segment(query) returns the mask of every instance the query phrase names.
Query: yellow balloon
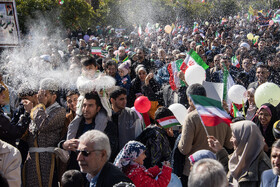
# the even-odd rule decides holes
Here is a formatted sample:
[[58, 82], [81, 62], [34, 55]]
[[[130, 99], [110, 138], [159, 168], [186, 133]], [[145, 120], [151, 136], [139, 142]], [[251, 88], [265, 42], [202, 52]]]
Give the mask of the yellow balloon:
[[166, 25], [164, 29], [166, 33], [169, 33], [167, 34], [171, 33], [172, 29], [173, 28], [169, 25]]
[[257, 35], [254, 37], [254, 38], [257, 42], [260, 36]]
[[254, 37], [252, 33], [248, 33], [250, 34], [247, 34], [247, 38], [250, 40], [252, 40]]

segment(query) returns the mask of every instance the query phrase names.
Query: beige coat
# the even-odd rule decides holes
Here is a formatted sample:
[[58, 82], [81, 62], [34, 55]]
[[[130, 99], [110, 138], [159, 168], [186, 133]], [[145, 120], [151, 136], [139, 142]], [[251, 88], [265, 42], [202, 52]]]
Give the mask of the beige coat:
[[1, 140], [0, 141], [0, 173], [6, 178], [8, 182], [10, 187], [20, 187], [21, 185], [21, 156], [20, 152], [16, 148], [9, 144]]
[[[179, 151], [186, 156], [185, 160], [185, 164], [183, 173], [185, 176], [189, 176], [190, 168], [190, 163], [188, 157], [195, 152], [199, 150], [204, 149], [211, 150], [208, 145], [206, 133], [202, 124], [198, 113], [196, 109], [188, 114], [182, 127], [182, 134], [178, 146]], [[230, 141], [232, 134], [231, 128], [226, 124], [224, 123], [220, 123], [219, 125], [212, 127], [206, 127], [207, 131], [208, 131], [209, 135], [214, 136], [218, 139], [222, 146], [224, 146], [228, 148], [232, 148], [232, 145]]]

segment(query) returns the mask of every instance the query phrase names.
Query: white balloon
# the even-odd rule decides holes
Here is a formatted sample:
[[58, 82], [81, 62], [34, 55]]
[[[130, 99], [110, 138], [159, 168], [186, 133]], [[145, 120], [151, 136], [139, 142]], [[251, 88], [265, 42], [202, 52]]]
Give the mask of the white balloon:
[[279, 104], [280, 100], [280, 89], [278, 85], [273, 83], [267, 82], [262, 84], [256, 89], [255, 96], [255, 102], [257, 107], [260, 108], [262, 104], [267, 103], [269, 103], [276, 107]]
[[233, 103], [240, 104], [245, 103], [247, 101], [246, 92], [246, 88], [244, 86], [240, 85], [234, 85], [231, 87], [230, 88], [228, 92], [228, 97]]
[[183, 125], [187, 114], [187, 110], [185, 106], [179, 103], [175, 103], [171, 105], [167, 108], [170, 110], [171, 110], [174, 115], [181, 125]]
[[202, 84], [204, 80], [205, 82], [206, 76], [206, 72], [203, 67], [202, 67], [198, 65], [195, 65], [188, 67], [185, 73], [185, 80], [189, 86], [190, 85], [197, 83]]

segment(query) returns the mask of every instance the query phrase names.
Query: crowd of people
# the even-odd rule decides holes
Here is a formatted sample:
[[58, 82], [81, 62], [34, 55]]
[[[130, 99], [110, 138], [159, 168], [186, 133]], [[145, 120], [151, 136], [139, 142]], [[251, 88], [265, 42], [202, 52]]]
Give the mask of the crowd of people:
[[[221, 22], [215, 20], [196, 23], [195, 28], [179, 23], [175, 24], [172, 32], [160, 27], [148, 27], [142, 32], [141, 27], [133, 29], [119, 29], [97, 26], [95, 30], [66, 32], [66, 36], [57, 47], [44, 38], [40, 45], [48, 46], [48, 51], [38, 49], [36, 56], [31, 56], [26, 62], [30, 68], [43, 69], [47, 71], [59, 71], [66, 67], [69, 77], [64, 77], [68, 82], [67, 86], [60, 84], [56, 77], [44, 75], [38, 82], [38, 87], [31, 85], [34, 81], [27, 82], [17, 78], [17, 72], [8, 71], [13, 57], [2, 58], [0, 82], [0, 166], [1, 186], [19, 187], [24, 186], [31, 187], [61, 186], [65, 187], [86, 186], [168, 186], [178, 179], [177, 185], [186, 186], [267, 186], [279, 184], [280, 166], [280, 107], [265, 102], [258, 108], [254, 99], [255, 90], [262, 84], [270, 82], [280, 86], [280, 20], [272, 22], [273, 14], [278, 15], [278, 11], [270, 11], [267, 16], [262, 13], [248, 20], [244, 15], [223, 18]], [[215, 83], [223, 83], [225, 78], [224, 74], [228, 71], [228, 82], [245, 86], [247, 100], [240, 109], [243, 115], [237, 118], [233, 116], [232, 122], [230, 126], [222, 122], [214, 126], [204, 125], [189, 95], [198, 95], [207, 97], [207, 90], [202, 84], [187, 85], [183, 71], [174, 62], [183, 62], [190, 51], [194, 51], [207, 64], [205, 81]], [[152, 105], [148, 112], [140, 113], [134, 103], [141, 96], [146, 96]], [[180, 103], [187, 109], [183, 122], [176, 118], [174, 112], [167, 107], [175, 103]], [[224, 110], [231, 114], [227, 104], [223, 104]], [[178, 71], [173, 71], [174, 64]], [[175, 78], [179, 83], [174, 85]]]

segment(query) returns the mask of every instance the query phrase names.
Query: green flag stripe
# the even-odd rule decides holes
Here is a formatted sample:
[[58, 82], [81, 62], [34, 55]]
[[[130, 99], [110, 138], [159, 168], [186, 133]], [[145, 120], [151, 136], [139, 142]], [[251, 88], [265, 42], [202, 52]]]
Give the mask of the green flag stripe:
[[196, 95], [191, 95], [192, 101], [193, 99], [194, 104], [198, 104], [206, 107], [209, 106], [213, 106], [222, 110], [224, 110], [222, 106], [221, 102], [213, 99], [202, 96]]
[[194, 59], [196, 63], [203, 67], [205, 70], [209, 68], [209, 67], [202, 59], [192, 48], [189, 52], [189, 55]]

